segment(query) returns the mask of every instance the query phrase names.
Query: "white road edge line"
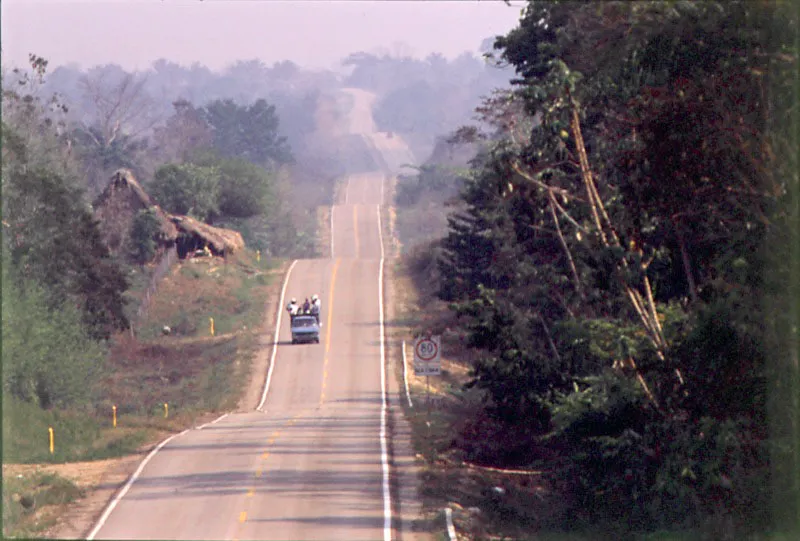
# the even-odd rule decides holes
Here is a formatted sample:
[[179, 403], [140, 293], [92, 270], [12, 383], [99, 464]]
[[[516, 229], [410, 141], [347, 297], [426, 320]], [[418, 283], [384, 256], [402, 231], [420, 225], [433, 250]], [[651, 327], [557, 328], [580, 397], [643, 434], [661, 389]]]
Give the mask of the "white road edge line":
[[208, 426], [215, 424], [224, 418], [229, 415], [229, 413], [225, 413], [213, 421], [209, 422], [195, 428], [197, 430], [201, 430]]
[[380, 204], [377, 208], [379, 237], [381, 249], [381, 256], [379, 268], [378, 291], [379, 308], [380, 348], [381, 365], [380, 366], [382, 403], [381, 408], [380, 440], [381, 446], [381, 455], [383, 479], [384, 527], [384, 541], [391, 541], [391, 531], [392, 517], [389, 481], [388, 447], [387, 442], [387, 403], [385, 373], [385, 348], [384, 325], [383, 281], [384, 255], [381, 222]]
[[256, 409], [257, 411], [261, 411], [267, 396], [275, 363], [275, 361], [279, 339], [279, 333], [282, 313], [284, 308], [283, 304], [285, 298], [285, 294], [291, 272], [298, 260], [294, 260], [287, 271], [283, 284], [277, 310], [276, 323], [273, 348], [271, 356], [270, 365], [267, 376], [264, 389], [261, 400]]
[[380, 205], [377, 205], [378, 226], [378, 230], [380, 243], [381, 262], [384, 258], [384, 247], [382, 235], [382, 229], [381, 218]]
[[410, 396], [407, 372], [406, 343], [403, 339], [402, 346], [402, 350], [403, 372], [404, 382], [407, 399], [409, 407], [414, 407]]
[[128, 480], [120, 492], [113, 499], [103, 513], [95, 526], [86, 539], [89, 541], [93, 540], [119, 502], [125, 495], [143, 470], [146, 465], [155, 454], [168, 443], [175, 438], [183, 435], [189, 431], [189, 428], [180, 433], [172, 435], [163, 441], [145, 457], [136, 470]]
[[445, 510], [445, 514], [447, 527], [448, 536], [451, 541], [457, 541], [457, 537], [453, 522], [452, 515], [452, 510], [448, 506]]

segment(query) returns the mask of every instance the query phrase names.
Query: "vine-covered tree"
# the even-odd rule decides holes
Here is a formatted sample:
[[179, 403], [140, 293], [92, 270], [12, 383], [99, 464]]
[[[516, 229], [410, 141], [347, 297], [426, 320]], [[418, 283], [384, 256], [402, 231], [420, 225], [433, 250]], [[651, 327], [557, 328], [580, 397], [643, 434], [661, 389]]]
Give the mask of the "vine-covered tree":
[[[530, 427], [538, 429], [537, 445], [550, 445], [567, 459], [556, 475], [577, 496], [577, 515], [587, 520], [626, 519], [648, 529], [713, 515], [741, 521], [742, 532], [768, 521], [766, 484], [771, 460], [786, 470], [796, 459], [784, 452], [765, 453], [769, 354], [794, 383], [798, 374], [785, 350], [766, 349], [779, 329], [766, 305], [791, 315], [780, 284], [771, 274], [787, 275], [764, 248], [768, 238], [786, 242], [786, 206], [792, 177], [782, 163], [797, 163], [780, 115], [791, 106], [791, 75], [796, 67], [796, 15], [773, 3], [592, 3], [530, 2], [517, 28], [494, 43], [501, 60], [516, 68], [515, 92], [488, 100], [479, 113], [504, 138], [490, 142], [463, 194], [466, 210], [451, 217], [442, 265], [441, 297], [452, 302], [468, 333], [468, 344], [479, 351], [471, 384], [486, 391], [487, 405], [507, 427], [509, 439], [530, 446]], [[790, 494], [790, 485], [776, 480], [775, 493]], [[512, 445], [508, 456], [526, 454]]]

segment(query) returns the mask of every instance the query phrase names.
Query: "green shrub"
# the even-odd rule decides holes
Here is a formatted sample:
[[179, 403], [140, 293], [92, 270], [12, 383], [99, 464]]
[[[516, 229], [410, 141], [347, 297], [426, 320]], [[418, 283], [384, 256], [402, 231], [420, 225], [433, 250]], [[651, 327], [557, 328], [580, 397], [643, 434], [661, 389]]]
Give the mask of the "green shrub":
[[157, 245], [156, 238], [160, 230], [160, 226], [153, 208], [140, 210], [135, 216], [131, 227], [129, 252], [131, 257], [136, 263], [143, 264], [152, 260], [155, 254]]
[[218, 210], [220, 183], [220, 173], [217, 167], [203, 167], [192, 164], [167, 164], [156, 170], [153, 180], [148, 187], [151, 194], [160, 205], [168, 211], [176, 214], [189, 215], [201, 221], [205, 221], [217, 214]]
[[606, 371], [602, 376], [587, 378], [571, 393], [561, 395], [552, 403], [554, 431], [550, 442], [558, 442], [566, 452], [567, 463], [553, 474], [557, 482], [576, 496], [577, 514], [588, 524], [626, 524], [634, 530], [647, 531], [657, 528], [700, 528], [713, 538], [722, 538], [736, 532], [756, 531], [765, 525], [768, 518], [763, 511], [767, 506], [767, 477], [765, 448], [755, 437], [750, 421], [742, 419], [687, 418], [676, 416], [663, 416], [646, 404], [646, 398], [634, 380]]
[[53, 308], [48, 305], [46, 294], [42, 288], [33, 282], [24, 282], [24, 291], [11, 281], [3, 279], [2, 325], [3, 329], [2, 370], [3, 391], [21, 400], [34, 403], [45, 409], [89, 402], [91, 398], [91, 391], [103, 368], [105, 355], [105, 346], [91, 339], [81, 321], [81, 314], [77, 308], [68, 304]]

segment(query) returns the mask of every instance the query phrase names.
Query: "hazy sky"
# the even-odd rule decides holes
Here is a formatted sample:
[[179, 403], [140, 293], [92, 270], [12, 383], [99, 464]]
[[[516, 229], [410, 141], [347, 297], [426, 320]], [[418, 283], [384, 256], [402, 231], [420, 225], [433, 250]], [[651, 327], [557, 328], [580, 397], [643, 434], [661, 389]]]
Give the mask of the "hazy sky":
[[217, 71], [236, 60], [258, 58], [270, 65], [276, 61], [291, 60], [306, 68], [335, 67], [342, 58], [353, 52], [401, 51], [421, 58], [436, 51], [451, 59], [466, 50], [477, 52], [483, 38], [505, 33], [517, 24], [524, 2], [514, 1], [510, 7], [499, 0], [418, 1], [378, 0], [329, 1], [295, 0], [0, 0], [1, 18], [2, 61], [8, 66], [25, 66], [28, 53], [33, 52], [49, 60], [51, 67], [75, 62], [85, 68], [98, 64], [116, 63], [127, 69], [146, 69], [155, 59], [164, 58], [184, 65], [199, 62]]

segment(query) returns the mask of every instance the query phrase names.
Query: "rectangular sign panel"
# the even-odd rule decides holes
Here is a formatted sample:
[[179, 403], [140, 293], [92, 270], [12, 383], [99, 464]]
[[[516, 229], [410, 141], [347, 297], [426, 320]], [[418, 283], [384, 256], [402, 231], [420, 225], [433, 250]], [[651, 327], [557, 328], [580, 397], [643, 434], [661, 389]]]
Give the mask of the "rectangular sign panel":
[[422, 336], [416, 338], [414, 342], [414, 365], [415, 375], [419, 376], [440, 375], [441, 371], [441, 336]]

